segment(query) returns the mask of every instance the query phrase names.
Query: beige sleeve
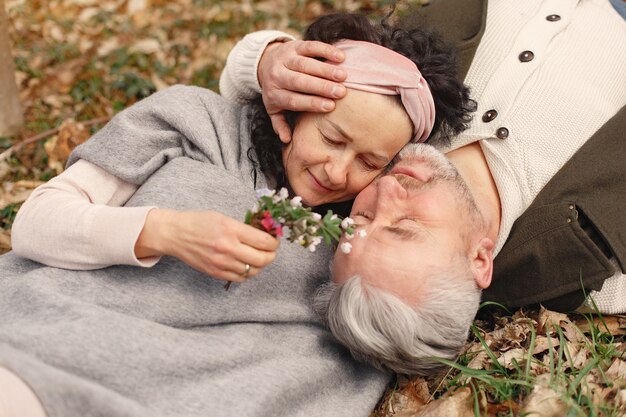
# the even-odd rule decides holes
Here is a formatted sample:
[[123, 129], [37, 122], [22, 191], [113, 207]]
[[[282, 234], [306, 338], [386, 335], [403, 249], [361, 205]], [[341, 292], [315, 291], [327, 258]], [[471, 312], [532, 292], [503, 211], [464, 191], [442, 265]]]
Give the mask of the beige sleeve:
[[69, 269], [95, 269], [118, 264], [134, 265], [148, 267], [158, 262], [159, 258], [151, 258], [137, 259], [134, 252], [134, 246], [144, 225], [148, 213], [153, 207], [121, 207], [137, 189], [136, 185], [123, 181], [100, 168], [81, 159], [58, 176], [37, 188], [22, 206], [17, 215], [12, 230], [12, 244], [14, 252], [19, 255], [47, 265]]
[[258, 64], [267, 45], [276, 41], [283, 41], [294, 40], [294, 37], [283, 32], [271, 30], [263, 30], [248, 34], [241, 40], [236, 45], [229, 54], [224, 68], [220, 77], [219, 86], [221, 95], [232, 101], [244, 104], [253, 99], [261, 93], [261, 88], [258, 81], [257, 74]]
[[0, 365], [0, 417], [48, 417], [41, 403], [34, 392], [25, 382], [12, 372]]

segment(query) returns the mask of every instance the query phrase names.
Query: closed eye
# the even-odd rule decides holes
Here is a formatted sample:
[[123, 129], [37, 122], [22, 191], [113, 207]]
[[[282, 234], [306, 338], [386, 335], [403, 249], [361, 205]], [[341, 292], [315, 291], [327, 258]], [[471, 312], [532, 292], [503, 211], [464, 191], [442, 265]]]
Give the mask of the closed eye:
[[359, 211], [355, 213], [350, 215], [350, 216], [355, 222], [355, 226], [357, 227], [371, 222], [372, 218], [370, 214], [364, 211]]
[[366, 159], [362, 158], [360, 160], [365, 169], [372, 171], [381, 170], [382, 168], [375, 164], [373, 164]]
[[334, 140], [329, 137], [325, 135], [322, 135], [323, 141], [327, 144], [334, 147], [338, 147], [342, 145], [343, 143], [339, 141]]

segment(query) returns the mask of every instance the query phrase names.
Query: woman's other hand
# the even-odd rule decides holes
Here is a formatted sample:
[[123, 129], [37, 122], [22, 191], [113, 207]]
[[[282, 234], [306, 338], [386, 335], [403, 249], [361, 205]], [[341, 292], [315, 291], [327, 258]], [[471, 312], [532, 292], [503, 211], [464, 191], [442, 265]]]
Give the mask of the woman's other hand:
[[258, 68], [258, 77], [262, 90], [263, 102], [270, 117], [275, 131], [279, 136], [282, 142], [287, 143], [291, 141], [291, 132], [284, 115], [284, 111], [328, 112], [333, 110], [335, 106], [334, 99], [341, 99], [346, 93], [346, 88], [340, 83], [346, 79], [346, 72], [336, 66], [321, 61], [315, 58], [322, 58], [328, 61], [342, 62], [344, 58], [343, 52], [334, 46], [318, 41], [273, 42], [267, 46], [261, 58]]
[[[174, 256], [192, 267], [217, 279], [236, 282], [241, 282], [254, 275], [274, 260], [279, 243], [277, 239], [262, 231], [214, 211], [178, 211], [162, 209], [154, 209], [149, 212], [143, 229], [135, 246], [135, 253], [138, 258], [166, 255]], [[246, 274], [247, 264], [251, 267]]]

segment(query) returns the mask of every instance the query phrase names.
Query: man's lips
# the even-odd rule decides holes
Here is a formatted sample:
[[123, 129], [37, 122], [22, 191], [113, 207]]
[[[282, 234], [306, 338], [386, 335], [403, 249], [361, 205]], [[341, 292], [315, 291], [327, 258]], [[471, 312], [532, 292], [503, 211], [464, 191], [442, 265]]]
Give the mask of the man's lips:
[[334, 191], [334, 190], [325, 186], [312, 174], [310, 170], [307, 170], [307, 171], [311, 178], [314, 185], [315, 185], [320, 189], [325, 192], [329, 193]]

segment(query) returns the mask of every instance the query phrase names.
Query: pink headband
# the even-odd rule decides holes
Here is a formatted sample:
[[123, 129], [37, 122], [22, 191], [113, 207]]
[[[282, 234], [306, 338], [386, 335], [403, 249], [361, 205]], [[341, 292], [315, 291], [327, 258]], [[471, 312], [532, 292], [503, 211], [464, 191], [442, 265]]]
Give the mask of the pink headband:
[[414, 126], [412, 142], [422, 142], [427, 139], [434, 125], [435, 111], [433, 98], [429, 87], [426, 81], [422, 76], [415, 63], [404, 56], [388, 48], [369, 42], [349, 40], [343, 40], [333, 44], [344, 52], [345, 56], [344, 62], [336, 65], [346, 70], [347, 78], [344, 84], [347, 88], [386, 95], [400, 95], [402, 103]]

